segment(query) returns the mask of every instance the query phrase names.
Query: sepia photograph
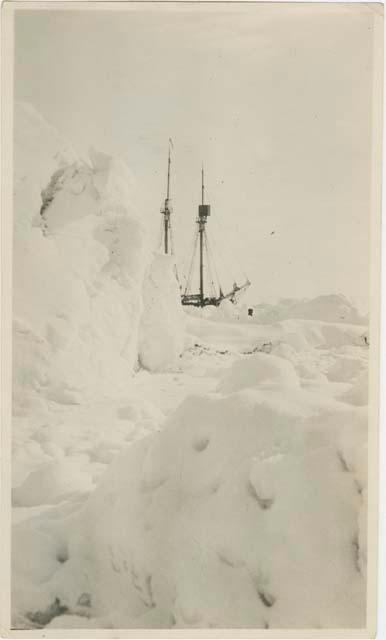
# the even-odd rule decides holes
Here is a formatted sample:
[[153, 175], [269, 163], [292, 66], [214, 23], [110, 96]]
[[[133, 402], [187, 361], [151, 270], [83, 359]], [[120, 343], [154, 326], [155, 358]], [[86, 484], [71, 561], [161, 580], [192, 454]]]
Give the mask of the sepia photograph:
[[368, 637], [375, 632], [376, 611], [380, 220], [383, 5], [379, 3], [185, 2], [15, 2], [2, 4], [5, 39], [3, 132], [8, 146], [3, 150], [4, 218], [9, 228], [10, 316], [12, 359], [9, 428], [2, 433], [9, 478], [2, 486], [9, 508], [10, 551], [9, 637], [94, 637], [135, 637], [136, 630], [172, 637], [278, 637]]

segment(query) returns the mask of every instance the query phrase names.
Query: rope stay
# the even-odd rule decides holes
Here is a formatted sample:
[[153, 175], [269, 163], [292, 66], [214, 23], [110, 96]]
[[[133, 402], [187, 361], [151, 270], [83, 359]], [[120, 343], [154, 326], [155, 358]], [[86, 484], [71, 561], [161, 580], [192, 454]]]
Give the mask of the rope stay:
[[194, 240], [193, 249], [189, 270], [184, 294], [184, 295], [188, 295], [188, 294], [190, 287], [193, 270], [194, 262], [198, 243], [199, 235], [199, 231], [197, 228], [196, 233]]
[[211, 262], [210, 258], [208, 242], [207, 234], [204, 231], [204, 240], [205, 250], [207, 258], [207, 267], [209, 279], [209, 282], [212, 288], [212, 294], [215, 298], [217, 294], [215, 282], [214, 283], [213, 276], [211, 266]]
[[164, 252], [164, 231], [165, 227], [164, 220], [161, 219], [159, 233], [158, 251]]
[[[229, 279], [231, 283], [233, 279], [231, 271], [227, 262], [224, 258], [222, 250], [218, 248], [218, 243], [214, 241], [214, 237], [211, 231], [209, 236], [210, 238], [211, 246], [213, 247], [212, 251], [216, 251], [216, 252], [220, 259], [226, 273], [227, 279]], [[231, 255], [231, 251], [229, 249], [228, 251], [229, 255]]]
[[217, 281], [219, 290], [219, 295], [222, 296], [222, 288], [220, 279], [218, 273], [216, 262], [213, 256], [213, 252], [211, 247], [212, 241], [209, 244], [209, 236], [207, 235], [206, 237], [207, 247], [211, 258]]
[[[223, 222], [221, 228], [218, 219], [218, 215], [214, 214], [213, 218], [218, 231], [217, 237], [221, 239], [222, 237], [222, 243], [224, 246], [220, 248], [221, 257], [223, 257], [222, 249], [226, 248], [225, 249], [227, 253], [233, 261], [233, 264], [238, 267], [241, 274], [246, 281], [248, 281], [248, 277], [244, 267], [238, 255], [233, 251], [231, 251], [228, 243], [226, 238], [230, 235], [227, 232], [226, 226], [228, 226], [228, 232], [230, 226]], [[223, 260], [225, 265], [228, 270], [228, 267], [225, 260]], [[221, 245], [220, 239], [219, 244]]]

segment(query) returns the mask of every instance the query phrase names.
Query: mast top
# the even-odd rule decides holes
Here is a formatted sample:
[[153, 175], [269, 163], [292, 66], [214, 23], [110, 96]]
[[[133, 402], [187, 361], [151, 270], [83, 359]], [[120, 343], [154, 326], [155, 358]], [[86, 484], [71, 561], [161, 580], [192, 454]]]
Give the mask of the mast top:
[[170, 173], [171, 159], [171, 155], [170, 146], [169, 144], [168, 157], [168, 164], [167, 183], [167, 195], [166, 199], [169, 200], [170, 190]]

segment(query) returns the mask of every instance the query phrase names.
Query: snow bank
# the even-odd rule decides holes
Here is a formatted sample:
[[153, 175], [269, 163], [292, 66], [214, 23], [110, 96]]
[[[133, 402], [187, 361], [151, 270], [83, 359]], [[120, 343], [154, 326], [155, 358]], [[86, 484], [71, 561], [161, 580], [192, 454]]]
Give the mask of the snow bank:
[[[309, 409], [302, 418], [297, 410], [249, 390], [226, 397], [189, 397], [173, 415], [162, 432], [133, 444], [110, 466], [102, 482], [80, 513], [57, 521], [35, 523], [35, 535], [50, 536], [50, 548], [57, 546], [57, 556], [65, 539], [66, 562], [57, 561], [50, 576], [39, 581], [39, 601], [34, 605], [43, 617], [56, 603], [70, 615], [90, 616], [106, 627], [331, 627], [363, 627], [365, 620], [365, 593], [363, 531], [357, 518], [362, 506], [365, 476], [354, 455], [359, 447], [349, 448], [356, 410], [342, 410], [332, 419], [309, 399]], [[26, 603], [28, 584], [15, 580], [15, 601]], [[355, 419], [358, 424], [362, 448], [366, 421]]]
[[359, 324], [331, 323], [319, 321], [314, 321], [298, 319], [290, 319], [278, 323], [284, 334], [282, 338], [297, 350], [301, 351], [310, 347], [322, 349], [341, 348], [354, 346], [363, 347], [368, 347], [367, 329], [366, 325]]
[[343, 356], [336, 359], [332, 366], [327, 371], [327, 376], [330, 381], [339, 381], [350, 382], [356, 379], [359, 375], [363, 373], [366, 368], [366, 363], [358, 358], [352, 357], [345, 357]]
[[[94, 150], [90, 150], [90, 163], [80, 159], [69, 149], [55, 130], [51, 127], [28, 105], [18, 104], [15, 115], [15, 154], [14, 315], [14, 392], [16, 413], [26, 411], [35, 393], [57, 403], [78, 403], [95, 398], [116, 396], [125, 392], [138, 359], [140, 326], [145, 295], [148, 314], [144, 315], [145, 328], [140, 335], [148, 334], [148, 317], [156, 312], [150, 310], [156, 264], [150, 272], [151, 283], [146, 283], [146, 273], [152, 259], [149, 243], [149, 221], [143, 218], [135, 205], [135, 192], [133, 179], [125, 163]], [[170, 278], [161, 276], [157, 283], [158, 290], [156, 304], [164, 298], [174, 307], [167, 320], [162, 312], [160, 340], [166, 340], [166, 335], [175, 335], [175, 343], [169, 362], [165, 352], [155, 365], [160, 369], [174, 361], [181, 344], [181, 327], [175, 311], [179, 298], [177, 289], [172, 290]]]
[[[90, 491], [94, 486], [88, 474], [80, 470], [80, 462], [75, 456], [70, 460], [66, 459], [58, 460], [42, 465], [35, 471], [29, 474], [22, 484], [14, 488], [12, 492], [12, 502], [14, 506], [18, 506], [29, 507], [44, 504], [55, 504], [76, 494]], [[83, 456], [83, 463], [87, 462], [87, 457]]]
[[233, 303], [228, 299], [224, 299], [218, 307], [208, 307], [206, 310], [206, 317], [215, 321], [219, 322], [223, 321], [228, 322], [236, 321], [240, 320], [240, 309], [239, 305]]
[[230, 393], [241, 389], [253, 387], [261, 387], [270, 388], [278, 386], [285, 387], [295, 387], [299, 385], [299, 381], [293, 365], [289, 361], [271, 354], [257, 353], [248, 358], [236, 361], [226, 373], [219, 386], [219, 390], [225, 393]]
[[368, 404], [368, 371], [366, 370], [360, 375], [350, 387], [350, 388], [341, 395], [341, 399], [351, 404], [359, 406], [363, 406]]
[[282, 299], [276, 304], [260, 304], [253, 307], [254, 311], [253, 319], [259, 323], [267, 323], [267, 324], [292, 318], [297, 318], [314, 320], [337, 323], [341, 322], [352, 324], [367, 324], [367, 319], [361, 316], [351, 302], [344, 295], [322, 295], [312, 299], [304, 300]]

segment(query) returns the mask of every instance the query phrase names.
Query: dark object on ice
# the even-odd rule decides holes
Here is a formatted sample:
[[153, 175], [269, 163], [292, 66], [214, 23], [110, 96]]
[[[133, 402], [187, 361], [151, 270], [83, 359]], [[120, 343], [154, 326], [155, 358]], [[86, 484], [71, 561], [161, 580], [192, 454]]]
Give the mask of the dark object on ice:
[[[213, 279], [212, 263], [206, 227], [207, 219], [211, 214], [210, 205], [204, 203], [204, 171], [202, 167], [201, 199], [201, 203], [198, 208], [197, 229], [195, 237], [192, 257], [186, 286], [184, 292], [181, 297], [182, 304], [199, 307], [212, 306], [219, 306], [223, 300], [228, 299], [233, 303], [236, 303], [237, 296], [240, 292], [250, 286], [250, 282], [247, 278], [244, 284], [240, 285], [234, 282], [231, 292], [224, 293], [220, 284], [215, 265], [213, 264], [215, 273], [217, 278], [217, 289]], [[191, 283], [196, 252], [198, 244], [199, 246], [199, 290], [196, 294], [191, 292]], [[210, 280], [212, 290], [209, 295], [204, 290], [204, 265]], [[206, 260], [204, 264], [204, 256], [206, 256]]]
[[246, 355], [251, 355], [255, 353], [262, 352], [267, 354], [271, 353], [273, 346], [273, 344], [270, 340], [269, 342], [263, 343], [258, 345], [252, 349], [251, 350], [243, 351], [242, 353]]
[[229, 355], [231, 351], [225, 350], [212, 349], [206, 346], [195, 343], [193, 347], [190, 348], [186, 351], [193, 353], [197, 355], [201, 355], [204, 353], [213, 353], [221, 355]]
[[252, 317], [254, 312], [253, 308], [248, 308], [248, 316], [251, 316]]

